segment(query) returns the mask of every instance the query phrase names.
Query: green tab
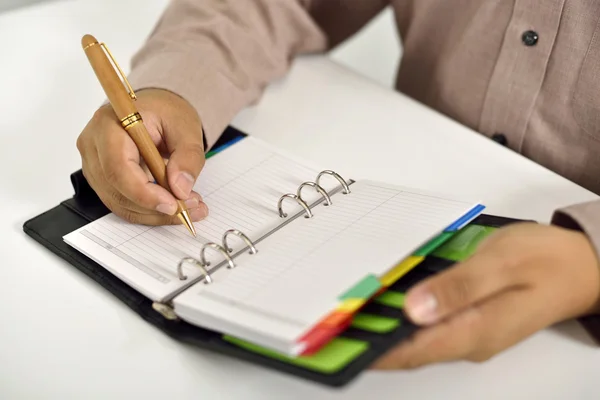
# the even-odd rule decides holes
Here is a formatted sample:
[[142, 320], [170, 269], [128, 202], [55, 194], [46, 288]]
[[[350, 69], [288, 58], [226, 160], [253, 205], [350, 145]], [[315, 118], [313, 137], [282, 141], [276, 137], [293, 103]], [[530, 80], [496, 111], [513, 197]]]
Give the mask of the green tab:
[[413, 255], [418, 256], [427, 256], [440, 246], [451, 238], [457, 232], [444, 232], [435, 238], [430, 241], [416, 251]]
[[355, 328], [378, 333], [387, 333], [395, 329], [400, 325], [400, 321], [396, 319], [369, 314], [360, 313], [354, 316], [351, 326]]
[[344, 300], [352, 298], [359, 299], [368, 299], [374, 294], [381, 288], [381, 284], [377, 278], [373, 275], [369, 275], [352, 288], [339, 298], [340, 300]]
[[331, 341], [315, 354], [307, 356], [290, 357], [237, 338], [225, 335], [223, 339], [246, 350], [311, 370], [327, 374], [336, 373], [367, 350], [370, 345], [366, 342], [345, 338], [336, 338]]
[[380, 304], [391, 307], [401, 309], [403, 308], [405, 299], [405, 295], [402, 293], [388, 290], [375, 298], [374, 301]]
[[448, 241], [456, 232], [442, 232], [442, 233], [428, 242], [414, 253], [413, 255], [418, 256], [425, 256], [429, 254], [440, 246]]
[[458, 232], [448, 241], [434, 251], [432, 255], [454, 261], [462, 261], [474, 253], [479, 243], [490, 234], [498, 228], [472, 224], [474, 225], [469, 225]]

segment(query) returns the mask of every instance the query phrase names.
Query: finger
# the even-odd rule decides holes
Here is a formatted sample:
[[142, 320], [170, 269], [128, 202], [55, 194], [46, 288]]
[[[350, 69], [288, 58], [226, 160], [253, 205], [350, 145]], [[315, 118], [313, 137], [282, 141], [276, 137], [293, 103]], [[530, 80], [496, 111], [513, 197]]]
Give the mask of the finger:
[[415, 323], [424, 325], [433, 324], [450, 315], [466, 308], [484, 299], [523, 282], [517, 268], [513, 268], [512, 258], [496, 251], [487, 251], [476, 254], [464, 262], [439, 274], [425, 280], [418, 284], [407, 293], [405, 305], [405, 310], [410, 319]]
[[198, 119], [186, 114], [186, 118], [175, 119], [167, 121], [163, 121], [165, 139], [168, 150], [170, 153], [169, 161], [167, 165], [167, 174], [170, 188], [175, 196], [181, 199], [186, 199], [191, 191], [205, 163], [204, 147], [202, 137], [202, 127]]
[[[106, 181], [102, 173], [94, 173], [99, 169], [89, 166], [96, 163], [97, 156], [90, 156], [85, 159], [82, 169], [87, 180], [90, 185], [96, 192], [102, 201], [113, 213], [126, 220], [133, 223], [149, 225], [155, 225], [180, 223], [180, 220], [175, 216], [166, 216], [156, 211], [146, 209], [134, 203], [117, 191]], [[185, 201], [185, 205], [188, 210], [193, 221], [199, 221], [206, 217], [208, 211], [199, 193], [192, 192], [189, 198]]]
[[159, 185], [149, 182], [148, 177], [140, 165], [140, 158], [139, 153], [134, 143], [124, 130], [116, 122], [106, 123], [107, 127], [102, 130], [102, 135], [98, 135], [96, 142], [99, 162], [102, 169], [102, 175], [109, 186], [115, 189], [110, 192], [116, 196], [112, 201], [118, 203], [121, 207], [125, 207], [124, 200], [126, 199], [140, 207], [147, 210], [153, 210], [171, 216], [175, 215], [177, 208], [177, 203], [175, 197]]
[[413, 338], [401, 344], [373, 364], [372, 369], [412, 369], [431, 364], [463, 359], [480, 362], [485, 361], [502, 351], [510, 347], [545, 326], [543, 319], [539, 318], [532, 320], [531, 315], [531, 310], [523, 311], [523, 304], [531, 304], [531, 290], [523, 289], [516, 289], [502, 293], [478, 305], [468, 308], [445, 321], [417, 332]]
[[383, 356], [372, 365], [373, 369], [387, 370], [392, 369], [413, 369], [430, 363], [447, 361], [465, 356], [469, 353], [481, 327], [481, 319], [479, 310], [475, 308], [470, 308], [445, 321], [433, 326], [422, 329]]
[[[124, 208], [118, 208], [114, 213], [114, 214], [131, 223], [135, 224], [152, 226], [181, 225], [181, 220], [176, 216], [171, 216], [159, 213], [149, 214], [138, 213]], [[191, 218], [194, 222], [199, 221], [206, 217], [206, 211], [200, 208], [196, 208], [192, 209], [188, 209]]]
[[[111, 193], [109, 190], [98, 194], [101, 199], [114, 214], [131, 223], [145, 225], [157, 226], [168, 225], [176, 225], [182, 222], [176, 215], [169, 215], [154, 211], [141, 208], [117, 192]], [[185, 201], [185, 205], [190, 214], [190, 218], [195, 222], [204, 219], [207, 214], [207, 209], [199, 194], [192, 192], [191, 196]]]

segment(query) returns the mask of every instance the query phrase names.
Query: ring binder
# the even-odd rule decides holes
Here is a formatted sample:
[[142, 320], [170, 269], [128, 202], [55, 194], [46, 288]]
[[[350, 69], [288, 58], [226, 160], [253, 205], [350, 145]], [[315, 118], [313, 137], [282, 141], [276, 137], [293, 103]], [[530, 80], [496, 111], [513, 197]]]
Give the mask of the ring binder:
[[180, 280], [186, 280], [187, 276], [183, 274], [182, 267], [184, 263], [188, 262], [192, 263], [196, 266], [201, 269], [204, 274], [204, 283], [209, 284], [213, 282], [213, 280], [210, 274], [206, 269], [197, 259], [190, 257], [182, 258], [178, 264], [177, 271], [178, 276]]
[[204, 244], [200, 252], [200, 262], [201, 262], [203, 266], [210, 266], [210, 262], [207, 262], [205, 256], [205, 252], [208, 247], [212, 248], [222, 253], [227, 260], [229, 265], [231, 269], [235, 267], [235, 265], [231, 257], [230, 257], [228, 252], [221, 246], [215, 243], [212, 242]]
[[315, 188], [325, 199], [326, 203], [325, 202], [325, 206], [328, 206], [332, 204], [331, 198], [330, 197], [327, 193], [321, 186], [314, 182], [303, 182], [299, 187], [297, 191], [297, 195], [300, 199], [301, 197], [301, 191], [303, 187], [307, 186], [311, 186]]
[[177, 267], [177, 275], [180, 280], [186, 280], [187, 276], [183, 274], [182, 267], [187, 262], [192, 263], [196, 266], [201, 269], [204, 275], [204, 283], [206, 284], [214, 282], [206, 267], [210, 266], [210, 262], [206, 261], [205, 251], [208, 247], [213, 248], [222, 253], [228, 262], [228, 268], [234, 268], [235, 264], [228, 253], [234, 251], [227, 244], [227, 236], [233, 234], [240, 237], [250, 248], [250, 254], [256, 254], [258, 251], [252, 241], [242, 232], [236, 229], [229, 229], [224, 234], [222, 240], [223, 246], [210, 242], [203, 245], [200, 251], [200, 261], [192, 257], [185, 257], [180, 260]]
[[300, 185], [297, 190], [297, 194], [288, 193], [280, 197], [278, 203], [278, 209], [280, 217], [283, 218], [287, 217], [287, 214], [283, 212], [282, 205], [283, 200], [287, 197], [296, 200], [304, 209], [306, 213], [305, 219], [314, 217], [310, 209], [310, 208], [302, 198], [301, 196], [301, 192], [304, 186], [310, 186], [315, 188], [325, 199], [325, 206], [332, 205], [331, 197], [328, 194], [319, 183], [320, 178], [324, 175], [331, 175], [340, 182], [343, 188], [343, 194], [349, 194], [350, 190], [348, 185], [341, 176], [334, 171], [330, 170], [323, 170], [318, 175], [315, 182], [305, 182]]
[[238, 236], [244, 240], [246, 244], [250, 247], [250, 254], [256, 254], [258, 250], [256, 248], [251, 240], [244, 234], [240, 231], [236, 229], [230, 229], [224, 233], [222, 241], [224, 247], [226, 251], [231, 252], [234, 250], [230, 248], [229, 248], [227, 244], [227, 237], [229, 234], [233, 234]]
[[343, 188], [344, 189], [343, 194], [349, 194], [350, 192], [349, 186], [347, 184], [341, 176], [334, 171], [330, 170], [324, 170], [319, 173], [316, 180], [316, 183], [319, 184], [320, 178], [324, 175], [331, 175], [339, 181]]
[[286, 194], [282, 196], [281, 196], [278, 202], [279, 217], [283, 218], [287, 218], [287, 214], [283, 212], [282, 207], [282, 203], [285, 198], [291, 198], [297, 201], [304, 209], [307, 215], [306, 214], [305, 218], [310, 218], [314, 217], [308, 206], [299, 196], [292, 194]]

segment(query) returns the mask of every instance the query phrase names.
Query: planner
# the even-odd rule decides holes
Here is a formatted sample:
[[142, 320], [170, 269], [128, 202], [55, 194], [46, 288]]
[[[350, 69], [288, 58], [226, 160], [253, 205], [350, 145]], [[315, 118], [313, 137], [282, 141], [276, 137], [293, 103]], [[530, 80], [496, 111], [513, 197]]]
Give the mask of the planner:
[[154, 227], [131, 224], [110, 213], [78, 170], [71, 175], [74, 196], [23, 223], [27, 234], [115, 296], [146, 322], [178, 341], [313, 382], [334, 387], [347, 385], [390, 349], [419, 330], [403, 313], [405, 291], [421, 280], [450, 268], [474, 252], [478, 243], [497, 228], [519, 220], [483, 214], [484, 206], [475, 200], [351, 176], [331, 165], [315, 166], [229, 126], [210, 153], [195, 187], [209, 207], [209, 217], [194, 224], [198, 234], [195, 239], [180, 225]]
[[247, 137], [207, 160], [194, 189], [202, 195], [210, 211], [207, 219], [194, 223], [198, 236], [194, 238], [181, 226], [148, 227], [127, 223], [113, 214], [109, 214], [65, 236], [64, 240], [153, 301], [157, 309], [195, 325], [224, 333], [290, 356], [312, 353], [331, 339], [336, 329], [326, 334], [319, 327], [343, 302], [347, 293], [367, 287], [366, 297], [380, 289], [382, 279], [421, 246], [456, 223], [466, 224], [484, 209], [477, 201], [374, 181], [347, 179], [342, 171], [315, 168], [253, 137]]

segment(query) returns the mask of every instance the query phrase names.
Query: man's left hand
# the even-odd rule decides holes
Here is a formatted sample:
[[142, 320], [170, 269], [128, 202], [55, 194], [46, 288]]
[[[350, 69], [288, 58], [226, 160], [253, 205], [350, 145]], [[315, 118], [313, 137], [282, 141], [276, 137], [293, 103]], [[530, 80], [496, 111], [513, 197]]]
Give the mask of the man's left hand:
[[484, 361], [540, 330], [560, 321], [599, 311], [600, 300], [600, 270], [594, 249], [584, 233], [539, 224], [519, 223], [499, 230], [482, 242], [473, 256], [451, 268], [420, 283], [407, 293], [405, 311], [411, 320], [424, 328], [386, 354], [373, 365], [373, 369], [410, 369], [433, 363], [455, 360]]

